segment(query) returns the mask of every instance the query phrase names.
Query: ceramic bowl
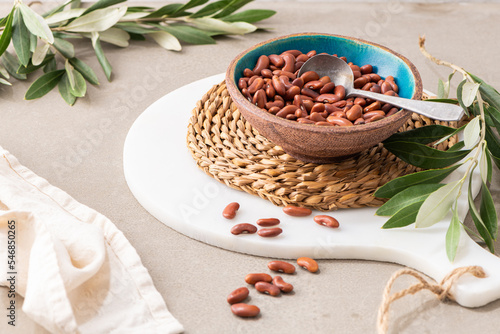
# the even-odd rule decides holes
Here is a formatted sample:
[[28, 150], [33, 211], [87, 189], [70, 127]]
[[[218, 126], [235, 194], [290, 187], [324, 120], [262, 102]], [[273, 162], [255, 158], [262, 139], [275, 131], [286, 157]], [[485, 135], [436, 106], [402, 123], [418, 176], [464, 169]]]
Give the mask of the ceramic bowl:
[[340, 126], [320, 126], [312, 124], [304, 124], [275, 116], [249, 102], [242, 94], [237, 86], [237, 82], [242, 77], [244, 68], [253, 68], [260, 55], [279, 54], [286, 50], [297, 49], [305, 53], [312, 50], [346, 57], [350, 61], [360, 66], [367, 64], [373, 65], [374, 71], [383, 78], [390, 75], [394, 76], [399, 87], [399, 95], [404, 98], [421, 99], [422, 93], [422, 84], [420, 76], [415, 66], [405, 57], [381, 45], [351, 37], [320, 33], [301, 33], [276, 38], [260, 43], [239, 54], [231, 63], [226, 73], [226, 83], [229, 94], [243, 116], [261, 134], [274, 143], [282, 147], [285, 152], [294, 157], [305, 162], [324, 163], [338, 161], [345, 157], [351, 156], [380, 143], [398, 130], [411, 115], [411, 112], [403, 110], [391, 116], [375, 122], [362, 125], [344, 127]]

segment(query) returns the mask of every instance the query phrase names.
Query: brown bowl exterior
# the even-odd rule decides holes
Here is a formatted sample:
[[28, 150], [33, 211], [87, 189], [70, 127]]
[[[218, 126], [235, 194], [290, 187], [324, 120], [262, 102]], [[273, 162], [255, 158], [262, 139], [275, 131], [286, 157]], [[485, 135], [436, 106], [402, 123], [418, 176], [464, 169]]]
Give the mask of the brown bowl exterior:
[[239, 59], [245, 55], [248, 51], [276, 40], [296, 36], [310, 37], [316, 35], [325, 35], [339, 37], [353, 40], [380, 48], [403, 60], [410, 69], [415, 79], [415, 89], [412, 99], [422, 99], [422, 84], [420, 76], [415, 66], [405, 57], [383, 46], [370, 42], [346, 36], [327, 34], [304, 33], [289, 35], [273, 39], [260, 43], [238, 55], [231, 63], [226, 73], [226, 84], [229, 94], [241, 113], [250, 124], [269, 140], [282, 147], [285, 152], [294, 157], [305, 162], [322, 163], [329, 163], [338, 161], [345, 157], [351, 156], [376, 145], [389, 137], [405, 124], [412, 113], [403, 109], [394, 115], [372, 123], [353, 126], [322, 126], [311, 124], [304, 124], [294, 121], [287, 120], [271, 114], [249, 102], [241, 93], [234, 79], [235, 66]]

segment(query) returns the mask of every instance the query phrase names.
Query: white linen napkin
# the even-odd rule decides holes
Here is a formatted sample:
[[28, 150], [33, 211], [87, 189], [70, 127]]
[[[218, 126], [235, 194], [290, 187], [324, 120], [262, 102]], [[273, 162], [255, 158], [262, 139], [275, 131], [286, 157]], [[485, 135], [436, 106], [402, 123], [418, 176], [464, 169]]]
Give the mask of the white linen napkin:
[[[138, 254], [125, 237], [109, 219], [76, 201], [65, 192], [51, 185], [47, 181], [21, 165], [14, 156], [0, 146], [0, 286], [6, 286], [8, 292], [13, 281], [16, 293], [24, 297], [22, 312], [51, 333], [180, 333], [184, 328], [169, 312], [161, 296], [154, 286], [148, 271], [142, 264]], [[15, 232], [15, 263], [9, 261], [8, 242]], [[17, 297], [17, 313], [21, 312]], [[3, 321], [9, 321], [2, 312]], [[9, 295], [2, 290], [2, 295]]]

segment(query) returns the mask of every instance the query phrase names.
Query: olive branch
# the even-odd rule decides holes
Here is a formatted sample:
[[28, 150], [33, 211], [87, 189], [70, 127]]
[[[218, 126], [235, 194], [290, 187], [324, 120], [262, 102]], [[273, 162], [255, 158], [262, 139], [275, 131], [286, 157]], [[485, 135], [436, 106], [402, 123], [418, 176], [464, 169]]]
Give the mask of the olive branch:
[[[42, 97], [57, 86], [60, 94], [69, 105], [73, 105], [78, 97], [86, 96], [87, 82], [93, 85], [99, 85], [99, 81], [93, 69], [76, 56], [74, 47], [71, 40], [85, 38], [90, 40], [99, 63], [108, 81], [111, 81], [112, 67], [104, 53], [101, 42], [112, 44], [123, 48], [129, 45], [130, 40], [142, 41], [150, 38], [167, 50], [181, 51], [182, 47], [181, 42], [192, 44], [214, 44], [217, 35], [241, 35], [254, 32], [258, 29], [253, 23], [266, 19], [275, 14], [273, 10], [253, 9], [237, 12], [240, 8], [254, 0], [222, 0], [210, 2], [206, 0], [191, 0], [184, 4], [180, 3], [169, 4], [157, 9], [144, 6], [128, 6], [112, 7], [127, 0], [100, 0], [86, 8], [82, 8], [79, 0], [70, 0], [42, 15], [38, 14], [21, 0], [15, 0], [12, 10], [6, 17], [0, 18], [0, 84], [12, 85], [9, 79], [26, 80], [29, 74], [41, 69], [44, 73], [33, 82], [25, 94], [25, 99], [30, 100]], [[12, 42], [15, 53], [7, 51]], [[58, 67], [64, 63], [63, 69]]]
[[[451, 211], [452, 217], [446, 236], [446, 252], [450, 261], [454, 260], [457, 252], [462, 228], [484, 241], [490, 252], [494, 252], [493, 241], [497, 239], [498, 229], [497, 213], [488, 185], [491, 181], [492, 167], [493, 163], [500, 169], [500, 139], [497, 134], [500, 129], [500, 93], [477, 76], [454, 64], [435, 58], [425, 48], [425, 37], [421, 37], [419, 43], [422, 54], [436, 64], [449, 67], [453, 70], [446, 82], [439, 80], [437, 99], [431, 100], [461, 105], [471, 119], [467, 124], [457, 129], [439, 125], [432, 125], [393, 135], [384, 142], [384, 147], [404, 161], [426, 170], [394, 179], [377, 190], [374, 196], [391, 199], [376, 211], [378, 215], [391, 217], [382, 228], [396, 228], [414, 224], [418, 228], [430, 227], [440, 221]], [[475, 226], [475, 231], [468, 228], [458, 217], [457, 202], [466, 182], [468, 182], [468, 199], [469, 211]], [[475, 206], [471, 191], [473, 182], [472, 173], [479, 166], [481, 178], [481, 200], [479, 209]], [[463, 139], [446, 151], [441, 151], [432, 147], [459, 133], [463, 133]], [[457, 99], [448, 99], [450, 81], [456, 73], [462, 74], [462, 80], [457, 88]], [[466, 170], [460, 179], [447, 183], [440, 183], [461, 165], [467, 165]]]

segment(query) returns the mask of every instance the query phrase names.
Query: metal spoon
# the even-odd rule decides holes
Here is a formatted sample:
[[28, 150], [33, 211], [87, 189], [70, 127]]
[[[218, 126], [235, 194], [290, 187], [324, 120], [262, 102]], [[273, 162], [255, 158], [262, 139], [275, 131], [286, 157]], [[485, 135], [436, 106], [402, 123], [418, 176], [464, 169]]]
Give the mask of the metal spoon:
[[464, 111], [460, 106], [446, 103], [429, 102], [385, 95], [353, 88], [354, 75], [351, 69], [347, 63], [341, 59], [327, 54], [321, 54], [313, 57], [306, 61], [302, 66], [297, 76], [299, 76], [308, 71], [316, 71], [321, 76], [328, 76], [335, 84], [344, 86], [346, 92], [346, 96], [357, 96], [376, 100], [396, 106], [428, 117], [436, 120], [447, 121], [457, 121], [462, 118]]

